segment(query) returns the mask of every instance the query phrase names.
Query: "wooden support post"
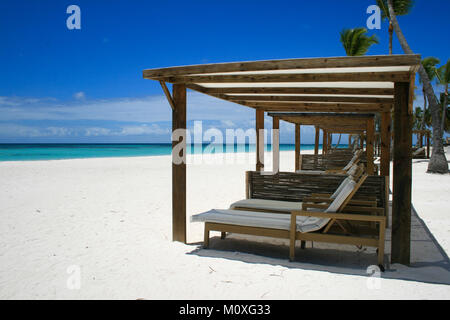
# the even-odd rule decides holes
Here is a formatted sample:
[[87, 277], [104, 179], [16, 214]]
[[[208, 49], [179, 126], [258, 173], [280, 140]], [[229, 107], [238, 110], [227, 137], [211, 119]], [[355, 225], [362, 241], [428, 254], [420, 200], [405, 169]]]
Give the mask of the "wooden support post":
[[322, 154], [326, 154], [327, 148], [327, 141], [328, 135], [326, 130], [323, 130], [323, 135], [322, 150]]
[[351, 134], [348, 134], [348, 148], [351, 148]]
[[383, 112], [381, 115], [381, 148], [380, 167], [381, 165], [380, 171], [381, 176], [390, 176], [390, 156], [391, 134], [391, 112]]
[[329, 136], [327, 140], [328, 142], [328, 151], [331, 151], [332, 147], [333, 139], [333, 134], [331, 133], [329, 133]]
[[318, 155], [319, 142], [320, 132], [320, 128], [316, 126], [315, 129], [315, 143], [314, 154], [317, 155]]
[[412, 100], [410, 94], [410, 83], [406, 82], [395, 83], [394, 90], [394, 140], [393, 163], [393, 199], [392, 222], [391, 263], [400, 263], [409, 266], [410, 260], [411, 211], [411, 201], [412, 149], [412, 141], [411, 137], [412, 133], [412, 111], [410, 107]]
[[368, 120], [367, 120], [366, 141], [366, 147], [367, 167], [367, 171], [369, 175], [374, 175], [374, 119], [372, 118]]
[[275, 174], [279, 172], [279, 161], [280, 157], [279, 142], [279, 117], [273, 117], [273, 130], [272, 134], [273, 138], [272, 148], [273, 164], [273, 173]]
[[177, 241], [186, 243], [186, 88], [184, 84], [173, 84], [173, 102], [175, 107], [172, 113], [172, 235], [173, 241]]
[[300, 160], [300, 126], [299, 124], [295, 124], [295, 171], [296, 171], [301, 169]]
[[426, 145], [427, 149], [426, 151], [427, 159], [431, 158], [430, 157], [430, 131], [427, 131], [426, 136]]
[[251, 197], [250, 182], [250, 171], [246, 171], [245, 176], [245, 198], [248, 199]]
[[264, 169], [264, 111], [260, 109], [256, 109], [256, 171], [263, 171]]
[[364, 149], [364, 135], [362, 134], [360, 134], [360, 148], [363, 149]]

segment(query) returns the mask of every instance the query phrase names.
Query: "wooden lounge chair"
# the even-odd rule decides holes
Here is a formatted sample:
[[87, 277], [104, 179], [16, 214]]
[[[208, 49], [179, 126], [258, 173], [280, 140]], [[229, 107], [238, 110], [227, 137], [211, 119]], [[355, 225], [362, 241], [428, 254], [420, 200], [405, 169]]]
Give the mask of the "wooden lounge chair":
[[[270, 212], [289, 213], [293, 211], [301, 208], [303, 202], [281, 201], [277, 200], [255, 199], [245, 199], [234, 202], [230, 205], [230, 209], [237, 210], [246, 210], [255, 211]], [[322, 195], [317, 195], [323, 198], [327, 198], [330, 203], [337, 195], [337, 194], [347, 182], [351, 179], [359, 179], [364, 171], [364, 167], [362, 164], [358, 166], [355, 163], [347, 173], [349, 175], [341, 183], [334, 194]], [[351, 204], [358, 204], [353, 202], [356, 200], [351, 200]]]
[[352, 168], [353, 167], [359, 163], [361, 156], [363, 152], [362, 150], [356, 150], [353, 156], [349, 162], [343, 168], [339, 169], [316, 170], [297, 170], [296, 173], [309, 174], [349, 174], [349, 172]]
[[[352, 244], [360, 246], [370, 246], [378, 248], [378, 263], [383, 271], [384, 245], [384, 240], [386, 220], [384, 209], [371, 206], [365, 206], [349, 205], [350, 200], [368, 176], [364, 174], [360, 178], [358, 182], [352, 181], [340, 191], [337, 197], [330, 203], [324, 203], [313, 201], [303, 204], [301, 209], [295, 210], [288, 214], [239, 210], [212, 210], [192, 217], [192, 221], [198, 221], [205, 222], [204, 245], [206, 249], [209, 245], [209, 231], [227, 232], [290, 239], [290, 261], [295, 259], [295, 240], [336, 243], [341, 244]], [[377, 229], [373, 229], [373, 224], [377, 224]]]

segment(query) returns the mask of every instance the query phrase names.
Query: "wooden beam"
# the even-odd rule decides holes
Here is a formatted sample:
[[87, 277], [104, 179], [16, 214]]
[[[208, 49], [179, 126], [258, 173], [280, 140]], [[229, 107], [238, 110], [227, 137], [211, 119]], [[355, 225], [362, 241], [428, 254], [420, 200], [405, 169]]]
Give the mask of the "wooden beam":
[[159, 81], [162, 88], [169, 103], [173, 111], [174, 109], [175, 111], [175, 104], [171, 95], [168, 88], [167, 87], [164, 81]]
[[264, 171], [264, 117], [264, 111], [262, 110], [258, 110], [257, 108], [256, 113], [256, 171]]
[[161, 77], [155, 79], [173, 83], [250, 83], [254, 83], [295, 82], [387, 82], [410, 81], [410, 72], [402, 71], [396, 72], [360, 72], [338, 73], [282, 73], [276, 74], [272, 73], [268, 74], [220, 74], [176, 76]]
[[328, 148], [327, 145], [328, 141], [326, 140], [328, 139], [328, 135], [327, 131], [323, 129], [323, 134], [322, 141], [323, 139], [322, 146], [322, 154], [326, 154], [327, 148]]
[[277, 117], [272, 117], [273, 121], [273, 130], [272, 134], [273, 138], [272, 148], [273, 166], [273, 170], [271, 170], [275, 173], [279, 173], [279, 161], [280, 157], [279, 142], [279, 133], [280, 135], [279, 128], [279, 118]]
[[301, 145], [300, 147], [301, 141], [301, 136], [300, 129], [301, 129], [299, 124], [295, 124], [295, 171], [299, 170], [301, 169], [300, 156], [301, 150], [300, 152]]
[[289, 102], [287, 101], [296, 102], [336, 102], [359, 103], [393, 103], [393, 98], [363, 97], [356, 97], [334, 96], [292, 96], [286, 95], [282, 96], [278, 95], [270, 96], [272, 95], [226, 95], [232, 101], [280, 101]]
[[316, 126], [315, 127], [315, 141], [314, 154], [317, 155], [318, 155], [319, 142], [320, 132], [320, 128]]
[[370, 119], [368, 120], [367, 121], [367, 127], [366, 134], [367, 138], [366, 143], [366, 147], [367, 167], [367, 171], [369, 175], [374, 175], [374, 128], [374, 119]]
[[391, 135], [391, 112], [383, 112], [381, 115], [381, 146], [380, 169], [380, 174], [383, 176], [388, 176], [389, 178], [390, 172], [390, 157]]
[[182, 84], [175, 84], [173, 87], [173, 100], [175, 107], [172, 112], [172, 170], [172, 235], [173, 241], [177, 241], [186, 243], [186, 158], [186, 87]]
[[364, 113], [369, 112], [377, 112], [390, 111], [392, 104], [378, 103], [379, 104], [371, 103], [324, 103], [302, 102], [257, 102], [237, 101], [233, 102], [251, 107], [263, 109], [268, 112], [283, 111], [291, 111], [322, 112], [360, 112]]
[[324, 95], [328, 94], [341, 95], [360, 95], [364, 96], [371, 95], [383, 95], [393, 99], [394, 90], [389, 88], [338, 88], [334, 87], [322, 88], [312, 88], [290, 87], [237, 87], [215, 88], [210, 88], [199, 86], [199, 87], [203, 88], [204, 93], [213, 94], [317, 94]]
[[427, 143], [426, 148], [427, 148], [426, 155], [427, 159], [431, 158], [430, 157], [430, 132], [429, 130], [426, 134], [426, 145]]
[[412, 117], [409, 106], [411, 102], [410, 99], [410, 82], [402, 82], [400, 83], [395, 83], [394, 124], [394, 139], [393, 178], [392, 235], [391, 263], [400, 263], [409, 266], [410, 260], [411, 222], [411, 205], [412, 161], [412, 141], [411, 137], [412, 131]]
[[172, 76], [190, 74], [248, 71], [273, 70], [299, 69], [322, 68], [362, 67], [401, 66], [414, 66], [420, 64], [420, 55], [385, 55], [381, 56], [338, 57], [317, 58], [289, 59], [274, 60], [256, 61], [241, 62], [220, 63], [197, 65], [152, 69], [143, 70], [143, 78], [152, 79], [165, 76]]

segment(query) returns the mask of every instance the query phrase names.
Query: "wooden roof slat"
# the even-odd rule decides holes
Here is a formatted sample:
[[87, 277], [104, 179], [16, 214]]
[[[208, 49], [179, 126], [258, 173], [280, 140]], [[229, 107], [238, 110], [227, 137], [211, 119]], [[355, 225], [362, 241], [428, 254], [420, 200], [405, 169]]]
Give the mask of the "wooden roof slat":
[[220, 63], [197, 65], [152, 69], [148, 69], [143, 71], [144, 78], [153, 79], [160, 77], [175, 76], [191, 74], [228, 72], [247, 71], [275, 70], [298, 69], [329, 68], [356, 67], [404, 66], [417, 66], [420, 62], [420, 55], [411, 54], [413, 55], [395, 55], [373, 56], [345, 57], [312, 58], [290, 59], [269, 60], [240, 62]]
[[267, 111], [301, 111], [324, 112], [330, 111], [349, 112], [375, 112], [390, 111], [392, 104], [353, 103], [323, 103], [301, 102], [253, 102], [237, 101], [237, 103], [251, 107], [263, 109]]
[[348, 97], [326, 96], [260, 96], [257, 95], [253, 96], [237, 96], [227, 95], [227, 98], [232, 101], [282, 101], [305, 102], [343, 102], [366, 103], [392, 103], [394, 102], [393, 98], [384, 98], [362, 97]]
[[363, 81], [368, 82], [409, 82], [411, 77], [409, 72], [399, 71], [401, 72], [375, 72], [353, 73], [312, 73], [290, 74], [266, 74], [244, 75], [206, 75], [186, 76], [164, 77], [156, 79], [172, 83], [195, 83], [199, 84], [204, 83], [231, 83], [238, 82], [242, 83], [251, 82], [258, 82], [262, 83], [267, 82], [281, 82], [285, 83], [292, 82], [359, 82]]
[[204, 92], [210, 94], [272, 94], [340, 94], [344, 95], [348, 94], [355, 95], [388, 95], [392, 96], [394, 93], [394, 89], [382, 88], [310, 88], [288, 87], [277, 88], [273, 87], [262, 87], [258, 88], [252, 87], [253, 88], [245, 87], [232, 87], [230, 88], [204, 88]]

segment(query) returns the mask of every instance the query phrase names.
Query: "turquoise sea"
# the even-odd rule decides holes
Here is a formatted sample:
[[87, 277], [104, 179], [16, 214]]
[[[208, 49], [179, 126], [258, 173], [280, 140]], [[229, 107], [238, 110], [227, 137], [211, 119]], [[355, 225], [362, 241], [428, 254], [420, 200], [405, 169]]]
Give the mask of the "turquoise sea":
[[[118, 157], [152, 156], [165, 155], [171, 155], [171, 144], [0, 144], [0, 161], [17, 161], [40, 160], [51, 160], [66, 159], [89, 158]], [[215, 145], [212, 152], [255, 152], [255, 145]], [[188, 153], [197, 153], [209, 146], [206, 144], [202, 146], [196, 146], [192, 145]], [[280, 144], [280, 150], [294, 150], [295, 146], [292, 144]], [[301, 150], [310, 150], [314, 149], [314, 145], [310, 144], [301, 145]], [[271, 151], [271, 145], [267, 145], [266, 150]], [[340, 145], [340, 147], [346, 147], [346, 145]], [[211, 146], [207, 149], [210, 150]]]

